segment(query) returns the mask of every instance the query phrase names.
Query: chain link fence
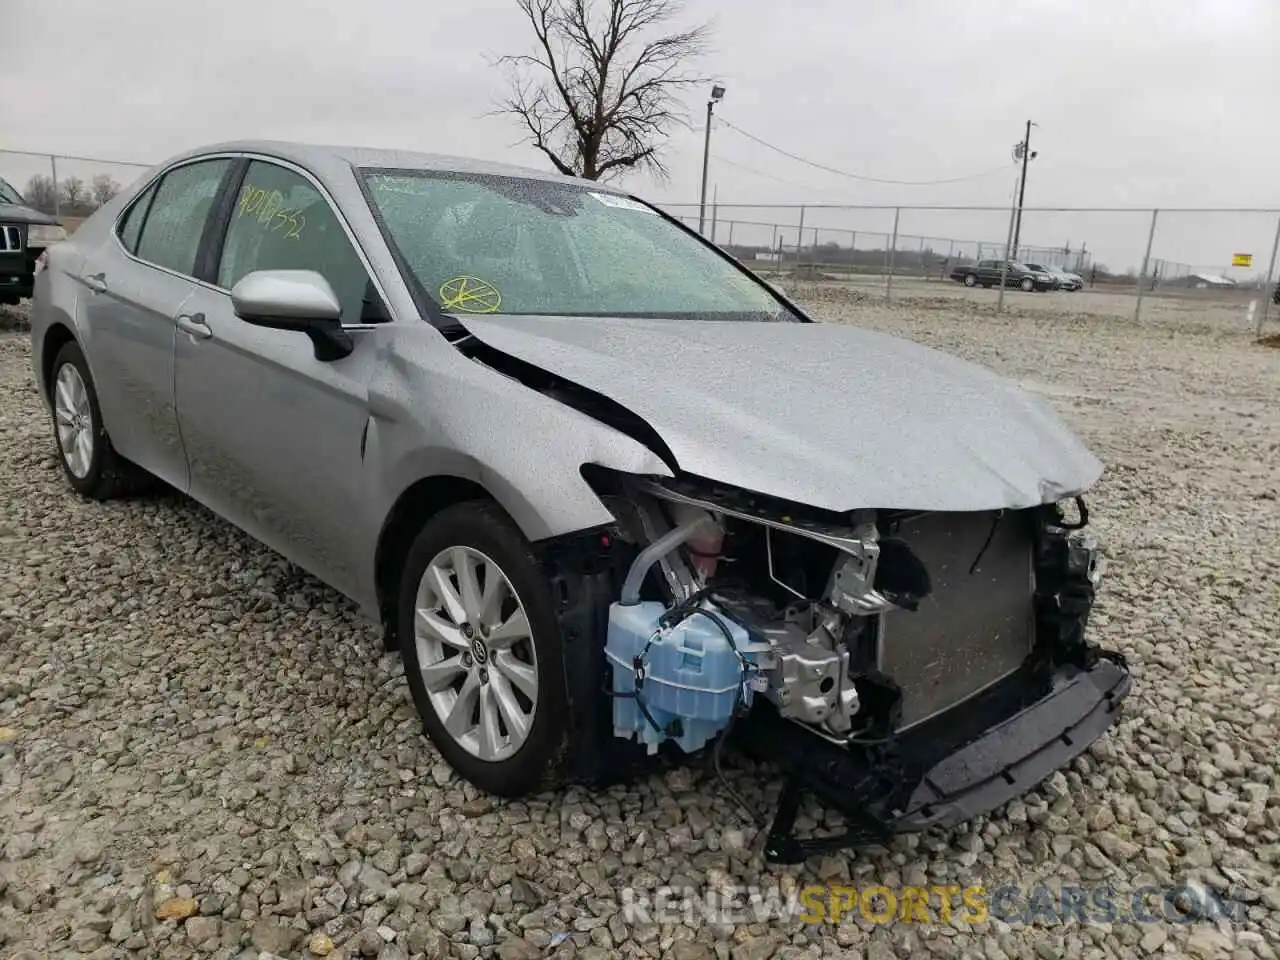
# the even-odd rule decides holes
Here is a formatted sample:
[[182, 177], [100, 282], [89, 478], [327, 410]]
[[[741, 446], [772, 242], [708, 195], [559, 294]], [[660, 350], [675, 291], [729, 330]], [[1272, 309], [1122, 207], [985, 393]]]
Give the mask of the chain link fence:
[[0, 177], [24, 198], [27, 205], [57, 217], [69, 230], [73, 230], [82, 220], [145, 172], [153, 164], [108, 159], [17, 150], [0, 150]]
[[[1277, 284], [1277, 255], [1280, 244], [1280, 209], [1196, 208], [1160, 209], [1089, 207], [1025, 207], [1020, 218], [1012, 207], [910, 205], [884, 206], [709, 203], [704, 221], [704, 234], [752, 269], [767, 276], [859, 285], [881, 291], [890, 300], [895, 290], [950, 283], [975, 261], [1008, 259], [1074, 273], [1084, 278], [1084, 289], [1130, 296], [1133, 316], [1140, 319], [1143, 299], [1156, 297], [1239, 305], [1260, 330], [1269, 317], [1280, 313], [1272, 298]], [[658, 204], [671, 215], [697, 230], [698, 204]], [[996, 308], [1002, 310], [1006, 299], [1001, 289]], [[1044, 241], [1061, 236], [1061, 244]]]
[[[1280, 244], [1280, 209], [1181, 208], [1160, 210], [1093, 207], [1024, 208], [1020, 219], [1012, 207], [909, 205], [886, 206], [749, 204], [708, 203], [703, 230], [713, 241], [756, 272], [771, 278], [807, 279], [869, 287], [891, 300], [897, 283], [899, 291], [951, 283], [953, 270], [981, 260], [1011, 259], [1076, 273], [1085, 280], [1085, 289], [1132, 296], [1133, 316], [1140, 318], [1143, 299], [1175, 297], [1239, 305], [1255, 319], [1259, 332], [1271, 316], [1280, 316], [1271, 296], [1277, 285], [1277, 248]], [[149, 168], [151, 163], [17, 150], [0, 150], [0, 175], [33, 206], [57, 217], [69, 230]], [[699, 204], [658, 204], [687, 225], [698, 229]], [[1003, 310], [1005, 290], [1000, 289], [996, 307]]]

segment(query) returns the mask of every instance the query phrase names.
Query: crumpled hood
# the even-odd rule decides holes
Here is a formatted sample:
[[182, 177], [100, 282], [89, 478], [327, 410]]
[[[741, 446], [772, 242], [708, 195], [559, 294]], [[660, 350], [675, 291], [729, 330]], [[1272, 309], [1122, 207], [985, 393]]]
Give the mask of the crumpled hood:
[[0, 202], [0, 222], [57, 225], [56, 219], [44, 213], [27, 206], [9, 203]]
[[482, 343], [612, 399], [644, 419], [664, 439], [682, 471], [819, 508], [842, 511], [863, 507], [930, 510], [979, 510], [1028, 507], [1083, 491], [1098, 478], [1103, 467], [1042, 400], [983, 368], [911, 342], [845, 325], [818, 323], [727, 322], [473, 315], [458, 319]]

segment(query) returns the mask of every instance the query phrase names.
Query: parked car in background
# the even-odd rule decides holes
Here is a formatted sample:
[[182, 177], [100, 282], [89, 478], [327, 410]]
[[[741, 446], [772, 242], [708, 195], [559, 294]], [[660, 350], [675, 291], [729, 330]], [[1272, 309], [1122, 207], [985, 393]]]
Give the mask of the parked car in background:
[[16, 304], [20, 299], [31, 297], [36, 262], [41, 253], [49, 246], [66, 238], [66, 232], [54, 218], [29, 206], [19, 192], [4, 180], [0, 178], [0, 304]]
[[1067, 285], [1063, 288], [1074, 291], [1082, 290], [1085, 284], [1084, 278], [1079, 274], [1071, 271], [1063, 270], [1063, 275], [1066, 279]]
[[[899, 338], [812, 319], [715, 246], [648, 203], [599, 183], [489, 163], [410, 153], [251, 142], [195, 150], [154, 168], [40, 261], [31, 315], [32, 363], [64, 476], [80, 495], [103, 500], [157, 475], [344, 593], [384, 627], [426, 732], [455, 771], [486, 791], [520, 797], [567, 777], [600, 782], [643, 768], [651, 754], [717, 751], [730, 733], [787, 777], [765, 853], [792, 863], [820, 850], [956, 823], [1000, 807], [1079, 755], [1114, 723], [1131, 679], [1123, 658], [1089, 642], [1085, 630], [1103, 568], [1084, 497], [1103, 467], [1044, 400], [978, 366]], [[850, 833], [803, 842], [792, 834], [803, 788], [843, 814]]]
[[[1028, 265], [1016, 260], [1009, 260], [1003, 271], [1006, 286], [1020, 289], [1026, 292], [1051, 290], [1055, 288], [1055, 282], [1052, 276], [1043, 270], [1035, 270]], [[1001, 284], [1002, 261], [995, 259], [991, 260], [980, 260], [975, 263], [958, 267], [952, 270], [950, 277], [968, 287], [980, 286], [987, 288]]]
[[1060, 279], [1047, 267], [1036, 263], [1026, 262], [1026, 267], [1035, 273], [1047, 275], [1050, 279], [1052, 284], [1050, 289], [1056, 290], [1060, 288]]
[[1047, 266], [1036, 263], [1027, 263], [1026, 266], [1033, 271], [1047, 275], [1053, 282], [1052, 290], [1061, 290], [1072, 289], [1073, 284], [1068, 274], [1060, 268], [1055, 266]]
[[[1084, 284], [1083, 278], [1058, 266], [1043, 268], [1055, 279], [1056, 289], [1068, 291], [1076, 291], [1082, 289]], [[1029, 264], [1033, 269], [1036, 265]]]

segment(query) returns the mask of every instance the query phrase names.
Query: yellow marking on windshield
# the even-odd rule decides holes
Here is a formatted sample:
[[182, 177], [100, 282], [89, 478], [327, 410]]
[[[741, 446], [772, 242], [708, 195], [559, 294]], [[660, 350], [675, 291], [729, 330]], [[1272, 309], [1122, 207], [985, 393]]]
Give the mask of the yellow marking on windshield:
[[497, 288], [488, 282], [472, 276], [459, 276], [446, 281], [438, 288], [442, 307], [470, 313], [492, 313], [497, 311], [501, 303], [501, 296]]

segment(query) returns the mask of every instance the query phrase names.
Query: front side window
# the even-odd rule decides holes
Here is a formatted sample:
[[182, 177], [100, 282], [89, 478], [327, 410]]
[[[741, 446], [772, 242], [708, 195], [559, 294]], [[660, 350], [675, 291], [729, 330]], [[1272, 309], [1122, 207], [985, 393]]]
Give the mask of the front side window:
[[166, 174], [157, 189], [137, 244], [136, 255], [141, 259], [186, 275], [192, 275], [202, 235], [220, 185], [231, 160], [222, 158], [186, 164]]
[[322, 274], [332, 287], [342, 307], [342, 323], [359, 323], [366, 314], [365, 300], [370, 297], [369, 277], [345, 231], [325, 198], [309, 180], [294, 171], [267, 162], [253, 161], [249, 166], [231, 215], [218, 268], [217, 285], [229, 290], [248, 273], [259, 270], [311, 270]]
[[15, 188], [2, 179], [0, 179], [0, 202], [20, 205], [24, 205], [25, 201]]
[[363, 172], [369, 193], [391, 241], [424, 291], [446, 313], [480, 313], [773, 321], [799, 319], [762, 285], [725, 258], [638, 201], [574, 184], [497, 176], [367, 170]]

